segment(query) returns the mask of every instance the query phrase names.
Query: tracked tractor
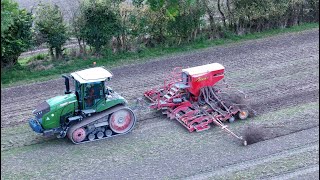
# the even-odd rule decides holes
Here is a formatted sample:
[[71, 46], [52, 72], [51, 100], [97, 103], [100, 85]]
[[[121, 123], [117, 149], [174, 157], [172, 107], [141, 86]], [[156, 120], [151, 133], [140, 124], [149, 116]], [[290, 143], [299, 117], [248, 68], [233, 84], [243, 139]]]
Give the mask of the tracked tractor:
[[145, 92], [144, 96], [152, 102], [150, 108], [160, 110], [171, 119], [175, 119], [191, 132], [196, 131], [198, 132], [206, 130], [210, 128], [211, 124], [217, 125], [232, 136], [242, 141], [245, 146], [247, 143], [242, 137], [237, 135], [227, 128], [224, 122], [232, 122], [236, 119], [246, 119], [249, 115], [249, 106], [243, 103], [244, 95], [239, 94], [235, 96], [229, 94], [222, 90], [229, 88], [226, 83], [219, 86], [216, 85], [223, 80], [225, 67], [218, 63], [208, 64], [184, 69], [180, 68], [175, 68], [171, 74], [166, 78], [163, 85], [159, 87], [151, 89]]
[[[66, 90], [64, 95], [54, 97], [43, 102], [36, 107], [33, 112], [35, 117], [29, 120], [29, 125], [35, 132], [40, 133], [46, 136], [57, 135], [58, 138], [62, 138], [66, 136], [75, 144], [98, 140], [125, 134], [131, 131], [135, 124], [136, 118], [132, 110], [126, 106], [127, 102], [124, 98], [114, 91], [107, 85], [113, 75], [103, 67], [95, 67], [71, 73], [69, 76], [64, 75]], [[74, 85], [74, 91], [70, 91], [69, 81], [72, 81]]]

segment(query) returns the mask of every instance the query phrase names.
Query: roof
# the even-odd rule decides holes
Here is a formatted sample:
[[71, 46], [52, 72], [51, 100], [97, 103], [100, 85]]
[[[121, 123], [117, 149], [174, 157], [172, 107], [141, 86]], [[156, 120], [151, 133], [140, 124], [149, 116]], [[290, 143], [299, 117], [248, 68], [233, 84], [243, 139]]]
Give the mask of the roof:
[[185, 69], [182, 69], [182, 72], [184, 72], [190, 75], [194, 75], [210, 72], [219, 70], [224, 69], [224, 66], [218, 63], [213, 63], [211, 64], [210, 64], [199, 66], [194, 67]]
[[96, 67], [87, 69], [79, 71], [78, 71], [71, 73], [71, 76], [76, 80], [80, 82], [81, 84], [86, 83], [102, 81], [104, 81], [108, 78], [110, 78], [113, 76], [112, 73], [107, 70], [103, 67]]

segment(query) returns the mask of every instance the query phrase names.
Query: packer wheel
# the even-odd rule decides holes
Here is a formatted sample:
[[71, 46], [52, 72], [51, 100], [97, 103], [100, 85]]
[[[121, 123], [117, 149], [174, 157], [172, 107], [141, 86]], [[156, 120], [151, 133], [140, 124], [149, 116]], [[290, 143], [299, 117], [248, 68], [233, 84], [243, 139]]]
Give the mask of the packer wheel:
[[249, 114], [249, 111], [247, 109], [243, 109], [242, 111], [241, 109], [238, 115], [239, 119], [243, 120], [247, 118], [248, 118]]

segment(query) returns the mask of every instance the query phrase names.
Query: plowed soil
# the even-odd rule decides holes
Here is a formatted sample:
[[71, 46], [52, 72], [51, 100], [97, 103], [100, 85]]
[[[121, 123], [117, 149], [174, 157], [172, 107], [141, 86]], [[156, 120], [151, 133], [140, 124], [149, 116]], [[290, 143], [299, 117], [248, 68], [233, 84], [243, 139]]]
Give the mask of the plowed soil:
[[226, 70], [225, 79], [230, 85], [242, 91], [249, 96], [248, 102], [256, 112], [256, 116], [244, 121], [237, 121], [227, 126], [239, 135], [251, 128], [255, 128], [263, 134], [263, 141], [244, 147], [239, 142], [223, 132], [217, 127], [213, 127], [206, 131], [198, 133], [190, 133], [176, 121], [167, 119], [158, 112], [144, 108], [135, 109], [138, 119], [138, 123], [132, 132], [126, 135], [113, 138], [80, 145], [74, 145], [67, 139], [46, 138], [31, 131], [27, 124], [27, 119], [31, 116], [31, 112], [36, 105], [49, 98], [64, 93], [64, 82], [62, 78], [39, 83], [1, 89], [1, 179], [39, 178], [44, 179], [192, 179], [299, 179], [303, 178], [312, 179], [319, 179], [319, 131], [319, 30], [315, 29], [297, 33], [293, 33], [257, 40], [185, 53], [152, 60], [143, 64], [137, 64], [111, 69], [114, 75], [109, 85], [128, 100], [130, 105], [134, 108], [136, 99], [142, 97], [144, 91], [163, 83], [163, 79], [175, 67], [189, 67], [216, 62], [223, 64]]

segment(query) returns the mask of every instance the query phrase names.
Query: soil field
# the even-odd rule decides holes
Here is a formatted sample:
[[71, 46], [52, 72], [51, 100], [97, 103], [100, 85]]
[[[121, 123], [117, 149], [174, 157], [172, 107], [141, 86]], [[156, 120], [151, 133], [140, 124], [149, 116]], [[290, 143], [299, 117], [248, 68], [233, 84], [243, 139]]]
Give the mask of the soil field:
[[159, 113], [145, 108], [135, 109], [138, 121], [133, 131], [126, 135], [104, 140], [78, 145], [74, 145], [67, 139], [46, 138], [31, 131], [27, 124], [27, 119], [31, 116], [31, 112], [37, 104], [51, 97], [62, 94], [65, 90], [63, 78], [43, 82], [1, 89], [1, 179], [134, 179], [319, 179], [319, 30], [315, 29], [297, 33], [293, 33], [221, 47], [217, 47], [155, 59], [144, 64], [138, 64], [112, 69], [114, 77], [110, 83], [111, 87], [126, 98], [129, 102], [130, 106], [134, 107], [136, 99], [141, 97], [144, 91], [154, 86], [162, 84], [165, 76], [175, 67], [180, 66], [184, 68], [216, 62], [223, 64], [226, 69], [225, 80], [232, 86], [246, 93], [249, 97], [248, 102], [256, 112], [256, 116], [244, 121], [237, 121], [228, 127], [238, 134], [245, 132], [249, 127], [255, 127], [263, 132], [265, 140], [245, 147], [240, 146], [239, 142], [223, 132], [217, 127], [213, 127], [206, 131], [198, 133], [190, 133], [177, 122], [166, 118]]

